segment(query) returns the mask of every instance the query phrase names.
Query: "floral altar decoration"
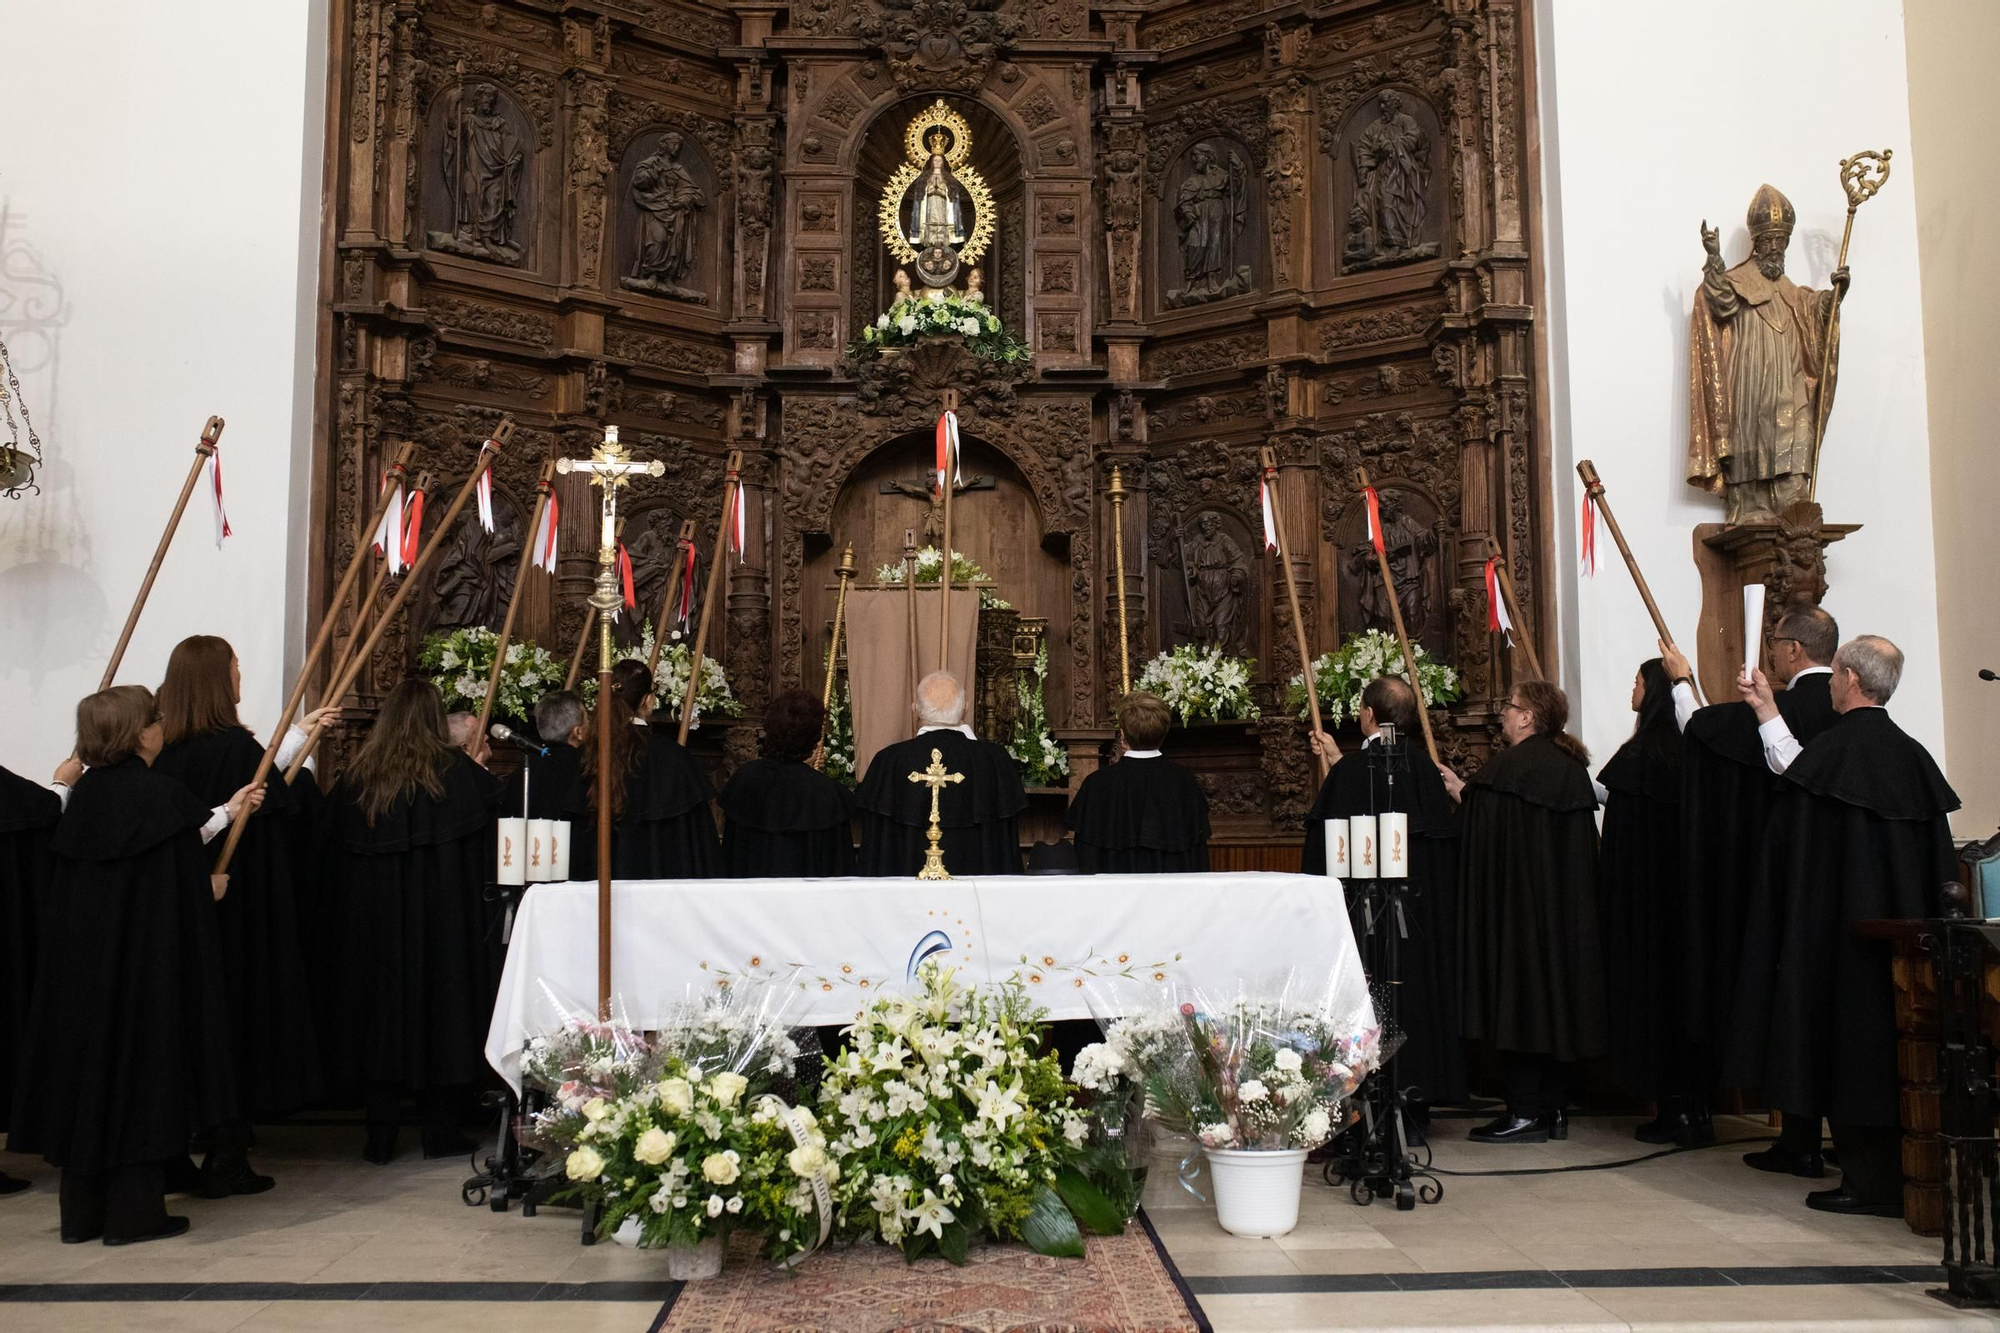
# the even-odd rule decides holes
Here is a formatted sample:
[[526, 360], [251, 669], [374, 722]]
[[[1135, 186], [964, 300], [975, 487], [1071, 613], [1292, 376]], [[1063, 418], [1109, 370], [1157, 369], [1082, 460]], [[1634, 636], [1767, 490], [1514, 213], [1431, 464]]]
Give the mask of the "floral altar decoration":
[[1017, 765], [1024, 787], [1053, 787], [1063, 785], [1070, 772], [1070, 763], [1067, 751], [1054, 736], [1048, 721], [1045, 696], [1048, 671], [1048, 649], [1045, 639], [1038, 644], [1033, 671], [1017, 673], [1016, 688], [1020, 714], [1013, 737], [1007, 748]]
[[850, 788], [857, 783], [854, 749], [854, 739], [848, 683], [843, 675], [837, 683], [825, 721], [823, 773]]
[[[1387, 675], [1407, 679], [1399, 640], [1391, 633], [1374, 628], [1348, 636], [1337, 651], [1320, 655], [1314, 662], [1314, 681], [1324, 723], [1331, 725], [1358, 718], [1361, 692], [1370, 681]], [[1462, 692], [1455, 669], [1430, 659], [1421, 644], [1411, 644], [1418, 682], [1427, 709], [1458, 700]], [[1302, 675], [1294, 675], [1286, 685], [1285, 706], [1303, 720], [1309, 708]]]
[[928, 337], [942, 336], [962, 338], [968, 351], [985, 360], [1005, 364], [1024, 362], [1031, 358], [1031, 349], [1006, 331], [998, 315], [981, 300], [973, 300], [960, 293], [934, 289], [923, 295], [909, 295], [896, 300], [874, 323], [863, 328], [860, 338], [849, 346], [849, 355], [858, 360], [878, 355], [882, 350], [909, 347]]
[[[962, 553], [953, 550], [951, 554], [953, 583], [955, 587], [977, 586], [981, 610], [1011, 610], [1013, 606], [993, 592], [990, 580], [981, 567]], [[940, 584], [942, 574], [942, 557], [938, 547], [926, 545], [915, 552], [915, 584], [920, 587]], [[901, 561], [883, 564], [874, 572], [877, 586], [897, 586], [904, 582], [904, 565]]]
[[1218, 721], [1259, 718], [1260, 711], [1250, 692], [1256, 659], [1229, 655], [1216, 647], [1182, 644], [1146, 663], [1134, 684], [1136, 689], [1158, 694], [1184, 726], [1197, 721]]
[[[439, 691], [447, 711], [477, 712], [484, 707], [487, 687], [500, 636], [486, 627], [468, 627], [428, 634], [421, 645], [417, 664]], [[550, 690], [559, 688], [565, 676], [565, 666], [541, 647], [529, 641], [516, 639], [510, 642], [497, 686], [493, 712], [498, 716], [519, 719], [530, 718], [534, 703]]]
[[[680, 630], [671, 630], [661, 651], [652, 694], [660, 711], [678, 718], [687, 684], [692, 647]], [[691, 729], [698, 729], [705, 714], [732, 717], [742, 717], [745, 708], [731, 688], [724, 667], [713, 655], [703, 654], [701, 680], [695, 696]], [[623, 655], [643, 662], [652, 655], [656, 633], [649, 618], [642, 622], [640, 644]], [[597, 682], [593, 676], [579, 679], [578, 689], [586, 704], [595, 707]]]

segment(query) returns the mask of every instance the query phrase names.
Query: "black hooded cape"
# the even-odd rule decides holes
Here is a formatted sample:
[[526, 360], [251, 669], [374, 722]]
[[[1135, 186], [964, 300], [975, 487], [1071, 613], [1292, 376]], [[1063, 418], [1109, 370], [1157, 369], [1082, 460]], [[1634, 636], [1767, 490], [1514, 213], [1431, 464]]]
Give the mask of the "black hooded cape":
[[333, 1064], [343, 1089], [378, 1082], [416, 1090], [467, 1083], [478, 1077], [497, 979], [483, 941], [485, 886], [492, 881], [499, 782], [460, 751], [453, 751], [441, 775], [442, 797], [418, 789], [368, 824], [356, 792], [344, 778], [329, 797], [333, 830], [329, 845], [342, 915], [339, 931], [343, 1004]]
[[[1700, 709], [1690, 718], [1685, 734], [1682, 786], [1682, 964], [1679, 995], [1686, 1037], [1703, 1049], [1718, 1049], [1729, 1027], [1747, 914], [1757, 862], [1779, 782], [1767, 767], [1754, 713], [1747, 703], [1733, 701]], [[1814, 671], [1775, 696], [1777, 706], [1799, 744], [1808, 745], [1833, 723], [1829, 674]]]
[[1594, 795], [1586, 768], [1547, 735], [1535, 735], [1496, 754], [1465, 786], [1460, 874], [1465, 1036], [1489, 1039], [1502, 1051], [1547, 1054], [1566, 1061], [1602, 1055], [1608, 1046], [1603, 957], [1598, 917], [1598, 853]]
[[1684, 1037], [1680, 998], [1683, 969], [1684, 925], [1682, 908], [1681, 843], [1682, 741], [1672, 734], [1632, 737], [1600, 771], [1599, 780], [1607, 790], [1601, 836], [1600, 913], [1615, 1072], [1622, 1087], [1643, 1100], [1681, 1092], [1679, 1081], [1669, 1085], [1668, 1074], [1679, 1067]]
[[[286, 1114], [319, 1098], [321, 1065], [313, 1000], [299, 930], [292, 840], [305, 830], [295, 818], [299, 804], [279, 771], [266, 780], [264, 805], [250, 816], [229, 867], [229, 887], [224, 899], [215, 906], [242, 1119]], [[232, 726], [168, 744], [154, 763], [154, 771], [179, 780], [204, 807], [220, 806], [254, 777], [263, 749], [247, 729]]]
[[1957, 877], [1947, 817], [1960, 803], [1926, 749], [1901, 729], [1884, 709], [1865, 706], [1842, 715], [1790, 765], [1773, 812], [1760, 880], [1769, 890], [1755, 896], [1746, 930], [1733, 1027], [1725, 1050], [1724, 1079], [1728, 1085], [1761, 1089], [1771, 1105], [1865, 1127], [1898, 1124], [1897, 1028], [1887, 944], [1858, 937], [1853, 927], [1865, 919], [1934, 917], [1942, 884]]
[[569, 808], [580, 774], [581, 751], [561, 742], [548, 743], [547, 755], [525, 754], [523, 768], [507, 779], [500, 811], [502, 817], [516, 817], [522, 815], [523, 783], [526, 778], [528, 806], [527, 818], [560, 820], [573, 818]]
[[1071, 830], [1081, 873], [1173, 873], [1206, 872], [1209, 868], [1208, 841], [1210, 834], [1207, 798], [1193, 774], [1163, 757], [1133, 759], [1128, 756], [1085, 777], [1066, 813], [1066, 824]]
[[39, 941], [40, 901], [50, 882], [49, 844], [63, 807], [56, 792], [0, 767], [0, 1131], [6, 1128], [14, 1097], [16, 1064], [28, 1024]]
[[[663, 727], [644, 726], [626, 782], [624, 806], [612, 825], [612, 875], [619, 879], [693, 879], [715, 877], [719, 863], [719, 846], [712, 810], [713, 789], [690, 753]], [[572, 821], [571, 880], [596, 878], [596, 818], [584, 775], [580, 771], [568, 801], [566, 817]]]
[[190, 1137], [236, 1118], [238, 1107], [208, 856], [198, 835], [211, 811], [185, 788], [134, 757], [83, 774], [51, 841], [52, 865], [41, 958], [21, 1056], [9, 1147], [85, 1176], [184, 1154]]
[[1028, 802], [1014, 761], [1003, 746], [971, 738], [955, 730], [939, 729], [884, 747], [874, 758], [854, 800], [860, 815], [861, 836], [858, 863], [863, 876], [914, 877], [924, 865], [932, 793], [928, 784], [909, 781], [909, 774], [927, 769], [936, 750], [947, 772], [963, 775], [965, 781], [943, 785], [940, 800], [941, 843], [947, 870], [954, 876], [1017, 874], [1022, 870], [1016, 819]]
[[1397, 1024], [1407, 1038], [1396, 1057], [1396, 1080], [1419, 1101], [1447, 1103], [1463, 1100], [1467, 1090], [1461, 1025], [1461, 976], [1458, 933], [1458, 812], [1424, 751], [1402, 740], [1391, 751], [1380, 741], [1347, 754], [1333, 766], [1308, 815], [1300, 868], [1307, 874], [1327, 874], [1324, 828], [1327, 819], [1400, 811], [1410, 815], [1409, 880], [1400, 924], [1391, 914], [1370, 917], [1367, 881], [1349, 881], [1346, 886], [1355, 936], [1374, 963], [1370, 979], [1383, 979], [1389, 931], [1396, 928]]
[[731, 778], [716, 800], [723, 813], [722, 874], [727, 877], [821, 878], [853, 874], [852, 800], [849, 789], [803, 762], [758, 758], [744, 765]]

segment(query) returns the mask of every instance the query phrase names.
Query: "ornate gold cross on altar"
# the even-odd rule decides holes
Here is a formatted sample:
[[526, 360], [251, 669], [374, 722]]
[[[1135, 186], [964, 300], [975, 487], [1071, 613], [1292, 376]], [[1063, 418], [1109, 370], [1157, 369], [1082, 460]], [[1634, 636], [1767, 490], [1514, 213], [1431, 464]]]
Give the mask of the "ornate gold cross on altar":
[[947, 880], [952, 878], [944, 866], [941, 847], [940, 798], [943, 785], [947, 783], [962, 783], [965, 779], [963, 774], [948, 773], [943, 764], [940, 750], [931, 750], [931, 762], [926, 769], [908, 774], [909, 782], [927, 784], [931, 789], [931, 811], [927, 836], [928, 842], [924, 866], [917, 876], [920, 880]]

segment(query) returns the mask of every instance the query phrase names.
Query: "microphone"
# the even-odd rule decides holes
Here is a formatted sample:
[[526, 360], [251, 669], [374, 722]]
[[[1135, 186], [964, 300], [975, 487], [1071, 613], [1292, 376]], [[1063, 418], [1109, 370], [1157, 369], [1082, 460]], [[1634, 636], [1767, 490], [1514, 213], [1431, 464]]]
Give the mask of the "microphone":
[[492, 723], [489, 728], [489, 736], [495, 740], [516, 745], [522, 749], [545, 757], [549, 752], [547, 748], [517, 733], [503, 723]]
[[1985, 681], [2000, 681], [2000, 675], [1990, 668], [1982, 668], [1978, 673], [1979, 678]]

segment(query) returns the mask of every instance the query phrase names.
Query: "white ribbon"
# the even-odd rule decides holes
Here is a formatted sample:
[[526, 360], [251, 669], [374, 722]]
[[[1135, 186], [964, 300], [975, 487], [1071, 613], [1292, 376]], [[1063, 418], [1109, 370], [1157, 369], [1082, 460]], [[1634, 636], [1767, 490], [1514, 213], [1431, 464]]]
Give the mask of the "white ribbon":
[[[783, 1261], [783, 1266], [790, 1267], [799, 1263], [826, 1244], [831, 1234], [833, 1222], [833, 1202], [824, 1172], [815, 1172], [809, 1179], [813, 1191], [819, 1222], [819, 1236], [809, 1248]], [[803, 1148], [811, 1144], [811, 1131], [795, 1107], [790, 1106], [777, 1096], [767, 1095], [759, 1100], [760, 1108], [771, 1110], [792, 1135], [796, 1146]]]

